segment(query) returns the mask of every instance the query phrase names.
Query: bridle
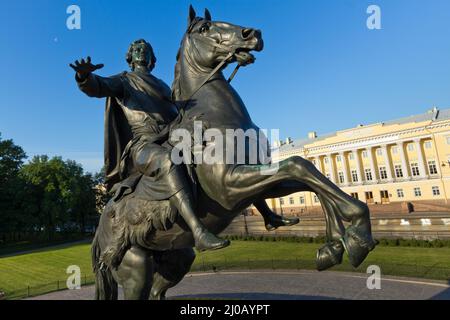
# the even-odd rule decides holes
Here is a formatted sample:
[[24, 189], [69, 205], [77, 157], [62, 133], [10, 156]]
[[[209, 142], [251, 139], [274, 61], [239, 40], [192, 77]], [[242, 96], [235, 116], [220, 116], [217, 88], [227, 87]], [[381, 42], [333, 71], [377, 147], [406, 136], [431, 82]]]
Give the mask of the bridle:
[[[227, 56], [216, 66], [193, 92], [189, 96], [185, 101], [185, 105], [180, 109], [184, 109], [185, 106], [190, 99], [209, 81], [231, 58], [235, 57], [237, 52], [238, 48], [230, 48], [219, 43], [209, 38], [199, 37], [201, 38], [195, 39], [203, 42], [207, 42], [208, 44], [220, 49], [224, 51], [224, 52], [228, 52]], [[231, 82], [241, 66], [244, 64], [238, 63], [233, 72], [227, 81], [229, 83]], [[201, 19], [195, 19], [191, 24], [188, 29], [186, 33], [187, 38], [191, 33], [193, 28]]]

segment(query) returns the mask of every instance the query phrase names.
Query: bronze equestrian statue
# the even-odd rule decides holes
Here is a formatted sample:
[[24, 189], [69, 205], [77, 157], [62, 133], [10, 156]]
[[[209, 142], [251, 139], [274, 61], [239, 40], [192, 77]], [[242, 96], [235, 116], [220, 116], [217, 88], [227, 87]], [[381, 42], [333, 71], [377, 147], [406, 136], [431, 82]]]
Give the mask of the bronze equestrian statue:
[[[205, 129], [212, 128], [219, 131], [259, 129], [252, 121], [242, 100], [221, 72], [234, 61], [243, 66], [253, 63], [255, 59], [250, 52], [264, 49], [260, 30], [240, 27], [229, 23], [212, 21], [210, 13], [206, 9], [204, 18], [198, 17], [190, 6], [187, 30], [178, 53], [171, 99], [167, 85], [149, 74], [156, 60], [149, 44], [144, 41], [134, 42], [127, 56], [132, 72], [105, 79], [91, 73], [103, 65], [93, 65], [89, 59], [71, 65], [77, 72], [76, 78], [81, 90], [90, 96], [107, 97], [105, 128], [105, 163], [107, 170], [107, 187], [115, 193], [103, 212], [92, 246], [92, 255], [96, 281], [96, 299], [117, 299], [117, 283], [122, 284], [125, 299], [164, 299], [166, 291], [180, 282], [190, 268], [195, 258], [194, 245], [201, 249], [215, 249], [227, 246], [228, 242], [215, 236], [226, 228], [237, 215], [253, 203], [263, 216], [268, 230], [297, 223], [299, 219], [287, 219], [274, 214], [267, 205], [265, 199], [280, 197], [302, 191], [315, 192], [320, 200], [326, 217], [327, 243], [318, 250], [316, 262], [318, 270], [324, 270], [342, 262], [343, 252], [347, 252], [352, 265], [358, 267], [377, 243], [372, 239], [369, 209], [366, 205], [343, 192], [318, 171], [312, 163], [300, 157], [292, 157], [280, 162], [277, 169], [259, 159], [257, 165], [248, 161], [252, 156], [245, 140], [245, 164], [236, 160], [232, 163], [197, 163], [193, 165], [175, 165], [169, 156], [175, 145], [168, 139], [175, 130], [184, 129], [192, 133], [195, 121], [202, 121]], [[352, 223], [346, 230], [343, 222]]]

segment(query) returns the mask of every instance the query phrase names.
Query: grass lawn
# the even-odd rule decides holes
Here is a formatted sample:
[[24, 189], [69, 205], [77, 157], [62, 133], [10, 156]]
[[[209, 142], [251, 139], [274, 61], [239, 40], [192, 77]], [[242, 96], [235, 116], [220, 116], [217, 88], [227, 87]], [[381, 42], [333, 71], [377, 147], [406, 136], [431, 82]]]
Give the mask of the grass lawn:
[[[82, 276], [82, 283], [92, 283], [93, 279], [90, 262], [90, 244], [78, 244], [71, 247], [45, 250], [38, 252], [8, 257], [0, 258], [0, 291], [7, 293], [7, 298], [11, 298], [38, 294], [64, 288], [67, 277], [66, 270], [69, 265], [77, 265], [81, 268]], [[192, 271], [211, 270], [213, 266], [219, 269], [255, 269], [259, 268], [272, 269], [314, 269], [316, 251], [321, 244], [292, 243], [280, 241], [275, 242], [255, 241], [239, 241], [235, 240], [230, 247], [222, 250], [198, 254]], [[331, 269], [338, 271], [354, 271], [365, 272], [368, 265], [375, 264], [381, 267], [382, 273], [386, 274], [446, 280], [450, 280], [450, 248], [391, 247], [385, 246], [378, 246], [369, 256], [363, 265], [356, 270], [352, 269], [346, 259], [342, 265]], [[26, 287], [30, 286], [30, 293]]]

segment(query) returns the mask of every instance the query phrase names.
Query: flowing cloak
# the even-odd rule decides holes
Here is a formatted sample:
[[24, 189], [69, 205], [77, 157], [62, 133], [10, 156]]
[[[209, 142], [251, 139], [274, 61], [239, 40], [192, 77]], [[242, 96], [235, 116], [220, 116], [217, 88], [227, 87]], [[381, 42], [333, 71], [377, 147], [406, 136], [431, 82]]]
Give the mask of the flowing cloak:
[[[172, 124], [179, 122], [181, 116], [177, 114], [168, 121], [164, 117], [164, 108], [173, 108], [174, 106], [170, 98], [170, 89], [163, 84], [160, 80], [152, 76], [143, 78], [133, 73], [124, 72], [116, 76], [105, 78], [92, 74], [83, 82], [78, 81], [79, 88], [88, 95], [95, 97], [106, 97], [104, 132], [104, 144], [105, 182], [108, 191], [116, 192], [114, 199], [118, 200], [124, 195], [133, 192], [136, 186], [141, 182], [139, 192], [143, 198], [150, 200], [162, 200], [167, 199], [184, 187], [186, 182], [179, 178], [180, 174], [175, 174], [175, 169], [180, 170], [170, 160], [171, 146], [167, 143], [170, 126], [168, 122]], [[149, 160], [151, 166], [162, 168], [161, 173], [156, 176], [150, 177], [135, 171], [130, 160], [130, 150], [139, 143], [144, 143], [150, 145], [150, 153]], [[132, 128], [122, 108], [138, 108], [144, 104], [151, 110], [146, 110], [151, 119], [136, 129], [136, 125]], [[121, 97], [117, 97], [117, 91], [121, 91]]]

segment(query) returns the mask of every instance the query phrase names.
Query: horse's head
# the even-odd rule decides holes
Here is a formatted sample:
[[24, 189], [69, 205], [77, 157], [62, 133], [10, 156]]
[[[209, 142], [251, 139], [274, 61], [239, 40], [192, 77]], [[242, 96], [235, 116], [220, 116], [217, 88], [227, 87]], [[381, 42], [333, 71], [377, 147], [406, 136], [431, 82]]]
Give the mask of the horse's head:
[[263, 48], [263, 42], [261, 32], [255, 29], [242, 27], [224, 22], [212, 21], [210, 12], [205, 8], [205, 18], [197, 17], [194, 9], [190, 5], [188, 23], [188, 28], [185, 39], [185, 50], [189, 50], [189, 55], [193, 63], [201, 68], [208, 69], [213, 68], [223, 61], [224, 59], [228, 59], [226, 63], [237, 62], [242, 65], [247, 65], [254, 62], [256, 58], [249, 52], [254, 51], [261, 51]]

